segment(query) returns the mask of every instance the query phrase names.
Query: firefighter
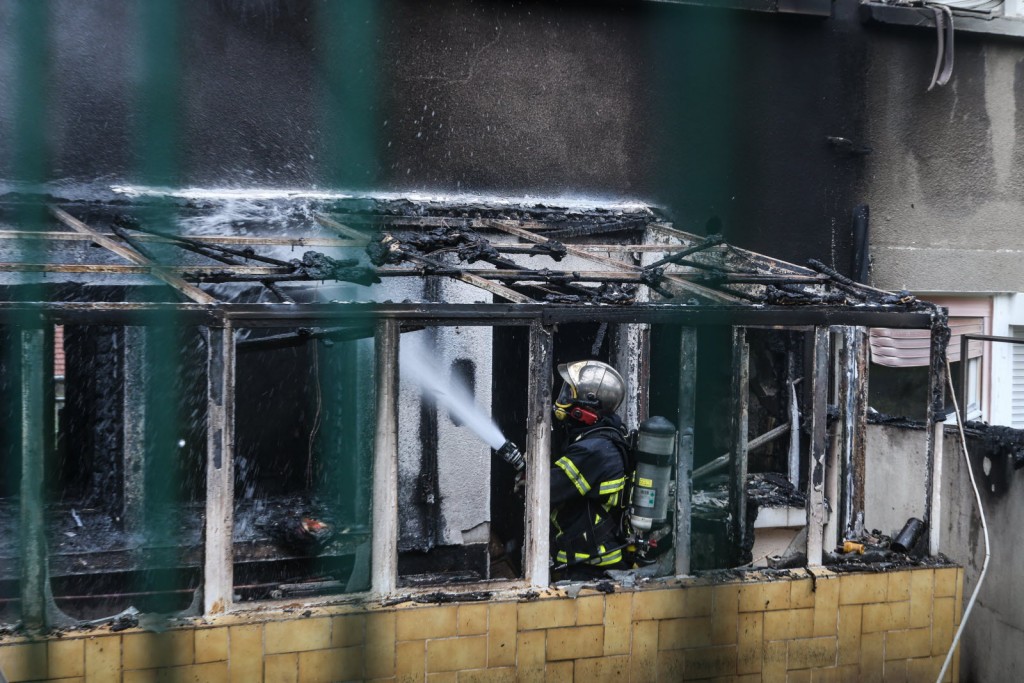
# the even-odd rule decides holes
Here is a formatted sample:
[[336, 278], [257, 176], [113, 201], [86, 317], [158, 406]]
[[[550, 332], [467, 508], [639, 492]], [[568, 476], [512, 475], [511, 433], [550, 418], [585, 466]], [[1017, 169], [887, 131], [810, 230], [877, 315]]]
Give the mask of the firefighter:
[[556, 571], [562, 567], [567, 578], [584, 578], [601, 575], [605, 570], [624, 567], [621, 536], [621, 503], [624, 496], [629, 459], [626, 429], [615, 412], [624, 397], [625, 386], [622, 377], [612, 366], [599, 361], [587, 360], [558, 365], [558, 371], [564, 382], [552, 410], [563, 437], [560, 448], [553, 453], [550, 480], [551, 525], [550, 546]]

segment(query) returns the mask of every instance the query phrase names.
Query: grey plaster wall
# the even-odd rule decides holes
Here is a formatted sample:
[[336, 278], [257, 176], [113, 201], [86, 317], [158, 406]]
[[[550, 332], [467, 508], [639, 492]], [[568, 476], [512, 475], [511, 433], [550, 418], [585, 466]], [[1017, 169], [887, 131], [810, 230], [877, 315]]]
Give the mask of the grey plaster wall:
[[[1016, 680], [1024, 662], [1024, 653], [1019, 645], [1024, 637], [1024, 590], [1020, 578], [1020, 568], [1024, 562], [1024, 550], [1016, 540], [1020, 537], [1020, 520], [1024, 518], [1024, 475], [1001, 463], [984, 463], [976, 442], [968, 441], [983, 501], [993, 547], [989, 571], [962, 637], [961, 658], [961, 681], [972, 682]], [[923, 518], [926, 507], [924, 440], [924, 430], [869, 424], [867, 435], [865, 498], [866, 526], [890, 534], [899, 529], [910, 515]], [[964, 609], [977, 583], [984, 562], [985, 548], [980, 520], [957, 431], [947, 426], [943, 443], [940, 494], [940, 552], [965, 568]]]
[[957, 35], [954, 76], [948, 85], [926, 93], [935, 48], [934, 36], [927, 32], [870, 30], [870, 68], [866, 74], [868, 103], [866, 138], [874, 149], [867, 162], [866, 196], [872, 211], [873, 284], [884, 288], [944, 292], [968, 291], [979, 292], [1019, 291], [1024, 285], [1024, 262], [1019, 242], [1024, 214], [1024, 119], [1018, 114], [1024, 101], [1024, 44]]
[[[1019, 646], [1024, 640], [1024, 591], [1020, 569], [1024, 560], [1020, 528], [1024, 513], [1024, 473], [1014, 471], [1003, 463], [990, 463], [988, 476], [976, 442], [967, 441], [979, 485], [992, 545], [989, 569], [963, 635], [961, 654], [961, 681], [1016, 681], [1024, 665], [1024, 650]], [[953, 429], [947, 429], [945, 442], [942, 492], [943, 500], [941, 552], [965, 567], [964, 608], [975, 588], [984, 562], [985, 546], [977, 507], [957, 434]]]

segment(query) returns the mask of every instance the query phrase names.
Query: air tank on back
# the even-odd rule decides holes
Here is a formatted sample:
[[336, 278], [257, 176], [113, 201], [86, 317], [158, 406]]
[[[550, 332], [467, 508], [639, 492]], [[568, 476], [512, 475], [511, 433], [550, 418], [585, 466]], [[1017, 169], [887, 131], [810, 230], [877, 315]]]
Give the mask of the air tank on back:
[[636, 457], [636, 466], [630, 503], [630, 522], [633, 528], [639, 531], [647, 531], [664, 525], [667, 520], [669, 492], [678, 443], [678, 433], [674, 424], [664, 417], [654, 416], [640, 424], [637, 436]]

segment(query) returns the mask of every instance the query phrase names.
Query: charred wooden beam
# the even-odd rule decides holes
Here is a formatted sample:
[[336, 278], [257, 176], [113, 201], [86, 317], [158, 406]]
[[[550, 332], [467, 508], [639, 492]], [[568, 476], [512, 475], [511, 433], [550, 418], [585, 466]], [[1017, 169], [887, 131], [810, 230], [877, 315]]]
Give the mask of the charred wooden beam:
[[[226, 244], [256, 246], [317, 247], [364, 247], [366, 242], [333, 238], [298, 236], [263, 237], [258, 236], [216, 235], [191, 235], [187, 238], [196, 243], [211, 244]], [[90, 235], [74, 232], [16, 230], [0, 230], [0, 240], [19, 240], [68, 241], [94, 241]], [[143, 233], [133, 237], [138, 242], [171, 244], [178, 240], [163, 237], [153, 234]], [[112, 238], [117, 235], [96, 231], [102, 236]]]
[[867, 407], [865, 398], [867, 345], [864, 338], [866, 330], [850, 326], [843, 326], [841, 331], [843, 343], [839, 361], [839, 400], [841, 420], [839, 471], [840, 481], [839, 512], [839, 529], [846, 534], [852, 529], [858, 509], [856, 503], [859, 496], [863, 501], [863, 480], [858, 474], [858, 452], [863, 458], [864, 446], [863, 442]]
[[[747, 260], [752, 264], [768, 271], [783, 270], [798, 274], [814, 275], [815, 271], [809, 268], [777, 259], [731, 245], [726, 245], [724, 249]], [[656, 232], [682, 240], [691, 244], [705, 239], [695, 234], [679, 230], [664, 223], [655, 221], [648, 226]]]
[[[489, 290], [513, 301], [525, 304], [523, 293], [511, 294], [507, 288], [494, 290], [501, 285], [492, 284], [485, 274], [493, 270], [479, 270], [484, 279], [467, 269], [453, 267], [439, 261], [435, 257], [454, 251], [460, 260], [469, 262], [482, 261], [490, 263], [504, 272], [524, 272], [529, 270], [511, 260], [501, 257], [488, 240], [472, 231], [460, 231], [454, 227], [441, 231], [433, 231], [427, 235], [411, 237], [403, 241], [387, 232], [367, 248], [371, 261], [377, 265], [407, 261], [423, 264], [423, 275], [443, 274]], [[593, 298], [602, 294], [576, 284], [567, 278], [546, 280], [548, 286], [540, 289], [553, 296], [581, 296]], [[546, 240], [533, 246], [546, 251], [556, 260], [560, 260], [566, 252], [564, 246], [559, 243]]]
[[[474, 269], [443, 267], [441, 269], [429, 271], [430, 275], [443, 275], [468, 274], [501, 281], [535, 281], [553, 283], [592, 282], [617, 282], [644, 283], [646, 278], [642, 273], [626, 273], [619, 271], [586, 271], [582, 270], [572, 271], [541, 269]], [[421, 272], [395, 268], [382, 268], [377, 271], [379, 275], [387, 277], [421, 275]]]
[[[712, 274], [693, 275], [695, 278], [704, 283], [737, 284], [807, 285], [818, 285], [830, 282], [826, 276], [816, 276], [781, 274], [768, 274], [736, 273], [723, 271]], [[672, 270], [672, 275], [685, 275]]]
[[[592, 228], [597, 228], [597, 235], [601, 232], [600, 227], [607, 225], [617, 231], [629, 229], [628, 222], [642, 223], [636, 230], [645, 228], [651, 219], [650, 214], [636, 214], [619, 216], [615, 222], [608, 221], [600, 222], [596, 219], [582, 216], [568, 220], [553, 221], [534, 218], [513, 219], [482, 216], [478, 217], [462, 216], [411, 216], [365, 213], [350, 213], [342, 215], [346, 224], [371, 226], [376, 229], [389, 228], [459, 228], [479, 230], [493, 227], [497, 224], [538, 233], [538, 238], [547, 239], [541, 234], [564, 230], [570, 235], [577, 236], [582, 230], [584, 234]], [[345, 225], [350, 230], [365, 235], [360, 229]], [[332, 220], [340, 214], [334, 213], [324, 218]]]
[[[827, 437], [827, 446], [825, 454], [825, 487], [824, 492], [825, 520], [822, 544], [824, 553], [840, 543], [841, 490], [840, 486], [842, 463], [842, 417], [837, 415], [837, 419], [826, 425]], [[829, 329], [830, 358], [829, 367], [830, 376], [835, 380], [829, 382], [828, 405], [836, 407], [837, 413], [843, 403], [843, 373], [841, 353], [843, 340], [841, 327]]]
[[490, 293], [516, 303], [529, 303], [534, 301], [533, 299], [507, 287], [491, 282], [484, 277], [465, 272], [451, 275], [452, 278], [488, 291]]
[[675, 529], [675, 572], [676, 576], [689, 575], [691, 567], [691, 502], [692, 492], [695, 419], [697, 376], [697, 329], [690, 327], [681, 328], [678, 410], [679, 448], [676, 474]]
[[551, 380], [553, 373], [553, 330], [535, 321], [530, 327], [529, 358], [529, 374], [527, 394], [526, 493], [526, 524], [524, 546], [524, 571], [527, 582], [534, 587], [547, 587], [549, 583], [549, 549], [548, 520], [550, 513], [550, 483], [551, 415], [552, 395]]
[[648, 271], [672, 263], [678, 263], [688, 256], [708, 249], [724, 242], [722, 235], [710, 235], [705, 238], [701, 244], [691, 246], [676, 253], [674, 253], [644, 267]]
[[823, 557], [823, 531], [825, 523], [825, 458], [828, 445], [827, 422], [827, 412], [829, 373], [829, 331], [827, 326], [817, 326], [814, 332], [813, 358], [811, 386], [811, 432], [807, 504], [807, 562], [809, 566], [821, 566]]
[[204, 579], [203, 597], [205, 614], [217, 614], [229, 611], [234, 600], [232, 535], [234, 512], [234, 454], [235, 360], [234, 327], [227, 321], [221, 328], [210, 328], [208, 342], [207, 381], [207, 441]]
[[532, 303], [535, 301], [529, 297], [497, 283], [493, 283], [481, 276], [457, 269], [449, 269], [443, 264], [422, 255], [405, 252], [404, 257], [424, 264], [431, 269], [431, 274], [443, 274], [455, 279], [478, 287], [515, 303]]
[[378, 595], [393, 593], [397, 583], [397, 535], [394, 530], [398, 528], [398, 402], [399, 380], [399, 323], [395, 320], [381, 320], [377, 326], [375, 342], [376, 412], [376, 430], [374, 444], [373, 487], [373, 528], [371, 552], [372, 581], [371, 590]]
[[214, 243], [197, 241], [191, 238], [166, 232], [143, 226], [133, 219], [123, 216], [115, 218], [112, 228], [118, 235], [122, 234], [123, 230], [118, 230], [119, 226], [160, 237], [168, 243], [198, 254], [224, 262], [239, 265], [230, 259], [224, 260], [223, 255], [233, 256], [238, 258], [258, 261], [280, 267], [290, 267], [290, 263], [282, 260], [257, 254], [251, 249], [239, 250], [222, 246]]
[[732, 515], [732, 538], [737, 547], [742, 564], [749, 560], [743, 559], [747, 551], [748, 540], [746, 483], [748, 466], [748, 414], [749, 392], [749, 345], [746, 340], [746, 329], [737, 326], [733, 328], [732, 353], [732, 394], [733, 402], [732, 431], [733, 445], [730, 462], [730, 499]]
[[[199, 243], [185, 238], [156, 231], [151, 232], [171, 241], [177, 246], [230, 266], [237, 267], [245, 265], [238, 259], [247, 259], [266, 263], [279, 268], [290, 268], [294, 270], [293, 264], [277, 259], [256, 255], [251, 248], [245, 251], [240, 251], [222, 246]], [[273, 281], [269, 279], [261, 279], [260, 282], [280, 301], [286, 303], [295, 303], [293, 299], [287, 294]], [[124, 225], [138, 231], [146, 231], [137, 222], [121, 219]], [[122, 228], [118, 227], [118, 218], [111, 227], [119, 235], [129, 241]], [[144, 254], [138, 245], [131, 243]], [[204, 279], [199, 276], [195, 279]]]
[[429, 302], [400, 303], [376, 302], [316, 303], [291, 305], [274, 303], [226, 304], [210, 307], [192, 303], [159, 303], [55, 301], [9, 302], [0, 302], [0, 322], [13, 322], [27, 313], [47, 321], [130, 323], [144, 324], [151, 315], [154, 320], [173, 312], [181, 324], [214, 324], [229, 317], [240, 327], [284, 327], [306, 324], [314, 326], [333, 320], [370, 320], [382, 318], [398, 319], [411, 324], [429, 321], [474, 325], [524, 325], [535, 319], [546, 325], [575, 322], [606, 321], [610, 324], [633, 323], [658, 323], [697, 326], [739, 325], [801, 328], [818, 325], [851, 325], [905, 329], [929, 329], [933, 314], [920, 311], [908, 311], [902, 306], [762, 306], [758, 307], [742, 306], [638, 304], [628, 306], [600, 305], [506, 304], [437, 304]]
[[315, 220], [322, 226], [355, 241], [364, 241], [367, 245], [372, 236], [371, 235], [343, 224], [326, 215], [316, 212], [314, 214]]
[[90, 227], [59, 208], [51, 207], [52, 214], [61, 222], [75, 231], [91, 236], [92, 241], [106, 248], [121, 257], [140, 265], [150, 266], [152, 274], [197, 303], [204, 304], [216, 304], [217, 300], [200, 289], [154, 264], [137, 252], [95, 231]]
[[[236, 345], [238, 352], [255, 351], [263, 351], [291, 347], [312, 340], [333, 341], [344, 342], [367, 338], [374, 336], [375, 332], [371, 327], [364, 327], [314, 328], [301, 328], [295, 332], [278, 335], [274, 335], [237, 341]], [[422, 325], [409, 328], [404, 326], [401, 331], [406, 332], [423, 329]]]
[[155, 257], [146, 247], [139, 243], [122, 228], [115, 223], [111, 225], [111, 229], [114, 234], [144, 257], [155, 263], [159, 263]]
[[580, 224], [569, 227], [549, 229], [543, 234], [550, 239], [559, 239], [580, 237], [628, 231], [643, 231], [649, 220], [638, 218], [624, 220], [600, 222], [586, 221], [579, 221]]
[[800, 379], [795, 378], [795, 354], [791, 351], [788, 355], [789, 372], [791, 376], [787, 383], [789, 391], [788, 396], [789, 424], [788, 471], [788, 478], [794, 489], [798, 489], [800, 477], [799, 469], [800, 465], [800, 410], [796, 386]]
[[[926, 460], [928, 469], [926, 480], [926, 514], [925, 521], [928, 525], [929, 543], [929, 553], [936, 556], [939, 552], [941, 541], [941, 502], [943, 455], [942, 450], [943, 428], [942, 423], [945, 418], [945, 394], [947, 363], [947, 346], [951, 335], [946, 308], [936, 308], [931, 329], [929, 367], [929, 397], [926, 414]], [[968, 354], [961, 355], [963, 369], [968, 367]]]
[[[727, 303], [736, 302], [735, 298], [717, 291], [694, 284], [684, 279], [669, 275], [662, 275], [667, 280], [678, 285], [690, 294], [718, 303]], [[642, 268], [587, 252], [576, 247], [566, 245], [567, 252], [576, 256], [607, 265], [619, 270], [631, 272], [643, 272]], [[516, 226], [507, 225], [508, 221], [485, 221], [488, 227], [493, 227], [526, 240], [534, 242], [544, 239]]]
[[286, 268], [267, 266], [231, 265], [206, 266], [182, 265], [172, 266], [108, 264], [40, 264], [18, 263], [0, 263], [0, 272], [72, 273], [121, 275], [144, 274], [153, 274], [154, 267], [168, 272], [195, 279], [201, 279], [221, 277], [228, 278], [235, 276], [267, 276], [286, 275], [294, 270], [290, 267]]
[[[790, 432], [791, 428], [789, 422], [778, 426], [761, 435], [750, 440], [747, 444], [747, 448], [748, 456], [750, 452], [767, 444], [786, 433]], [[731, 453], [725, 453], [693, 471], [692, 475], [693, 479], [698, 479], [713, 473], [727, 466], [731, 460]]]

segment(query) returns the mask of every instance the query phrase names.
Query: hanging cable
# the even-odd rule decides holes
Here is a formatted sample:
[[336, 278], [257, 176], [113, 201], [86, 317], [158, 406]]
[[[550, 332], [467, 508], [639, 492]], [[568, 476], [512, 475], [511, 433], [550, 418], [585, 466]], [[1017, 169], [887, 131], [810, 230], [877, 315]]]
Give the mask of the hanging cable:
[[960, 411], [956, 398], [956, 392], [952, 383], [952, 376], [950, 364], [947, 357], [946, 361], [947, 381], [953, 402], [962, 450], [977, 503], [985, 542], [985, 556], [981, 572], [974, 590], [962, 617], [960, 624], [949, 649], [937, 679], [937, 683], [942, 682], [951, 662], [954, 653], [976, 600], [988, 569], [991, 554], [989, 536], [986, 518], [973, 470], [968, 454], [965, 434]]
[[314, 470], [313, 456], [315, 440], [321, 425], [322, 403], [322, 395], [318, 353], [319, 343], [315, 338], [312, 343], [313, 368], [316, 403], [316, 410], [308, 441], [308, 451], [306, 469], [306, 481], [307, 489], [312, 489]]

